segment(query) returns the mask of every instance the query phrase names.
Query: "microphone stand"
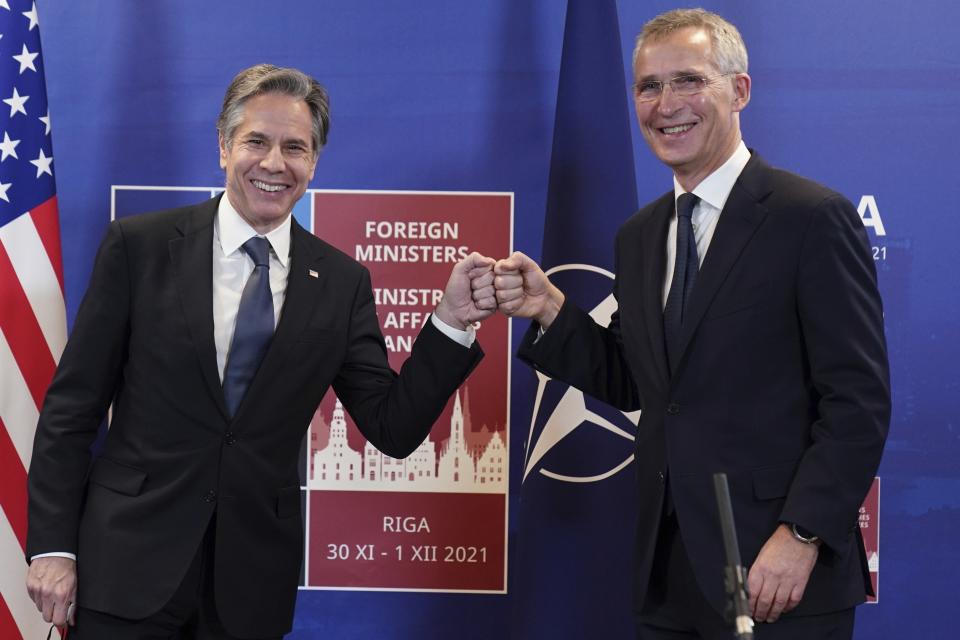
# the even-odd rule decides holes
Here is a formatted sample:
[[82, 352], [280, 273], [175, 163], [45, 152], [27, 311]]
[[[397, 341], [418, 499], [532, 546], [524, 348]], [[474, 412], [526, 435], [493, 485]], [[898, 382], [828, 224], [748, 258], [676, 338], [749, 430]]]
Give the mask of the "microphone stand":
[[733, 611], [735, 639], [743, 640], [753, 640], [753, 620], [750, 614], [746, 583], [747, 573], [741, 562], [726, 473], [714, 473], [713, 478], [726, 556], [725, 579], [725, 586], [728, 597], [728, 609]]

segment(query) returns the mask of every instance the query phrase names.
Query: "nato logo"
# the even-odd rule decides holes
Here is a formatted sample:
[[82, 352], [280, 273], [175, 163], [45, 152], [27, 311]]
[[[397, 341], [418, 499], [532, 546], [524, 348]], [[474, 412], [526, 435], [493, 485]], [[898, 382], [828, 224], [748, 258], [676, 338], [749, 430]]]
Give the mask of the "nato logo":
[[[537, 371], [537, 386], [525, 452], [523, 481], [527, 481], [533, 471], [557, 481], [576, 483], [598, 482], [611, 477], [628, 467], [634, 458], [635, 434], [640, 412], [621, 412], [559, 381], [554, 380]], [[545, 274], [579, 306], [588, 311], [593, 320], [603, 326], [608, 326], [617, 303], [612, 293], [613, 274], [605, 269], [585, 264], [566, 264], [550, 268]]]

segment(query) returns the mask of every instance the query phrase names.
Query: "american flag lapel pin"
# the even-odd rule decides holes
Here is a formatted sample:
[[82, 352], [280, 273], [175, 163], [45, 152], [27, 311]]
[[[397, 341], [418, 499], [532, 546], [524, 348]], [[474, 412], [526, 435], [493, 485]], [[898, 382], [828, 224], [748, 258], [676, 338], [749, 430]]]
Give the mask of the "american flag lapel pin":
[[308, 269], [308, 275], [313, 278], [318, 278], [319, 276], [318, 272], [315, 270], [310, 269], [309, 271]]

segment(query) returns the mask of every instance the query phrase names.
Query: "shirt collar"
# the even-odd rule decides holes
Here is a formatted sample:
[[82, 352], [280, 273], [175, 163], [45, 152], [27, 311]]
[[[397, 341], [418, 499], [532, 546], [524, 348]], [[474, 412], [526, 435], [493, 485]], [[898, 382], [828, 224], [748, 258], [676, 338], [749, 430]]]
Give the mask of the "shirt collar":
[[[236, 212], [225, 192], [219, 203], [215, 224], [215, 232], [224, 255], [229, 255], [240, 249], [243, 244], [252, 237], [260, 235]], [[291, 217], [289, 214], [282, 223], [264, 236], [268, 241], [276, 257], [284, 267], [288, 267], [291, 234]]]
[[[750, 153], [742, 139], [736, 149], [727, 161], [698, 184], [692, 192], [704, 202], [721, 211], [737, 179], [750, 158]], [[685, 191], [674, 176], [675, 201]]]

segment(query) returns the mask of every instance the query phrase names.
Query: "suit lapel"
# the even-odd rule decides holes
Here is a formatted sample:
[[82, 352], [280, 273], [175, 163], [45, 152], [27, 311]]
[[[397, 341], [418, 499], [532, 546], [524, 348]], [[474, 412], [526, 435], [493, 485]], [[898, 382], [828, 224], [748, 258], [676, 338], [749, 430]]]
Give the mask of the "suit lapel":
[[655, 207], [650, 220], [651, 230], [641, 234], [641, 270], [644, 274], [642, 282], [641, 302], [648, 331], [650, 351], [660, 379], [665, 382], [669, 379], [669, 373], [665, 347], [662, 307], [662, 291], [665, 274], [666, 255], [665, 250], [668, 225], [673, 209], [673, 196], [672, 192], [662, 198]]
[[320, 266], [323, 259], [323, 245], [297, 223], [296, 219], [291, 220], [291, 255], [287, 286], [283, 307], [275, 334], [260, 366], [241, 404], [236, 417], [240, 417], [249, 398], [256, 398], [272, 380], [282, 373], [283, 366], [288, 360], [290, 351], [315, 313], [315, 308], [330, 276]]
[[197, 352], [200, 367], [212, 397], [224, 417], [228, 417], [216, 362], [216, 349], [214, 339], [212, 273], [213, 222], [220, 198], [214, 198], [190, 210], [178, 223], [177, 230], [183, 235], [170, 241], [169, 251], [190, 333]]
[[770, 168], [758, 155], [754, 154], [735, 183], [720, 216], [706, 256], [699, 273], [684, 320], [681, 338], [680, 355], [676, 363], [672, 363], [671, 373], [675, 372], [681, 362], [696, 330], [721, 286], [755, 232], [767, 215], [767, 210], [760, 202], [771, 192], [764, 177]]

